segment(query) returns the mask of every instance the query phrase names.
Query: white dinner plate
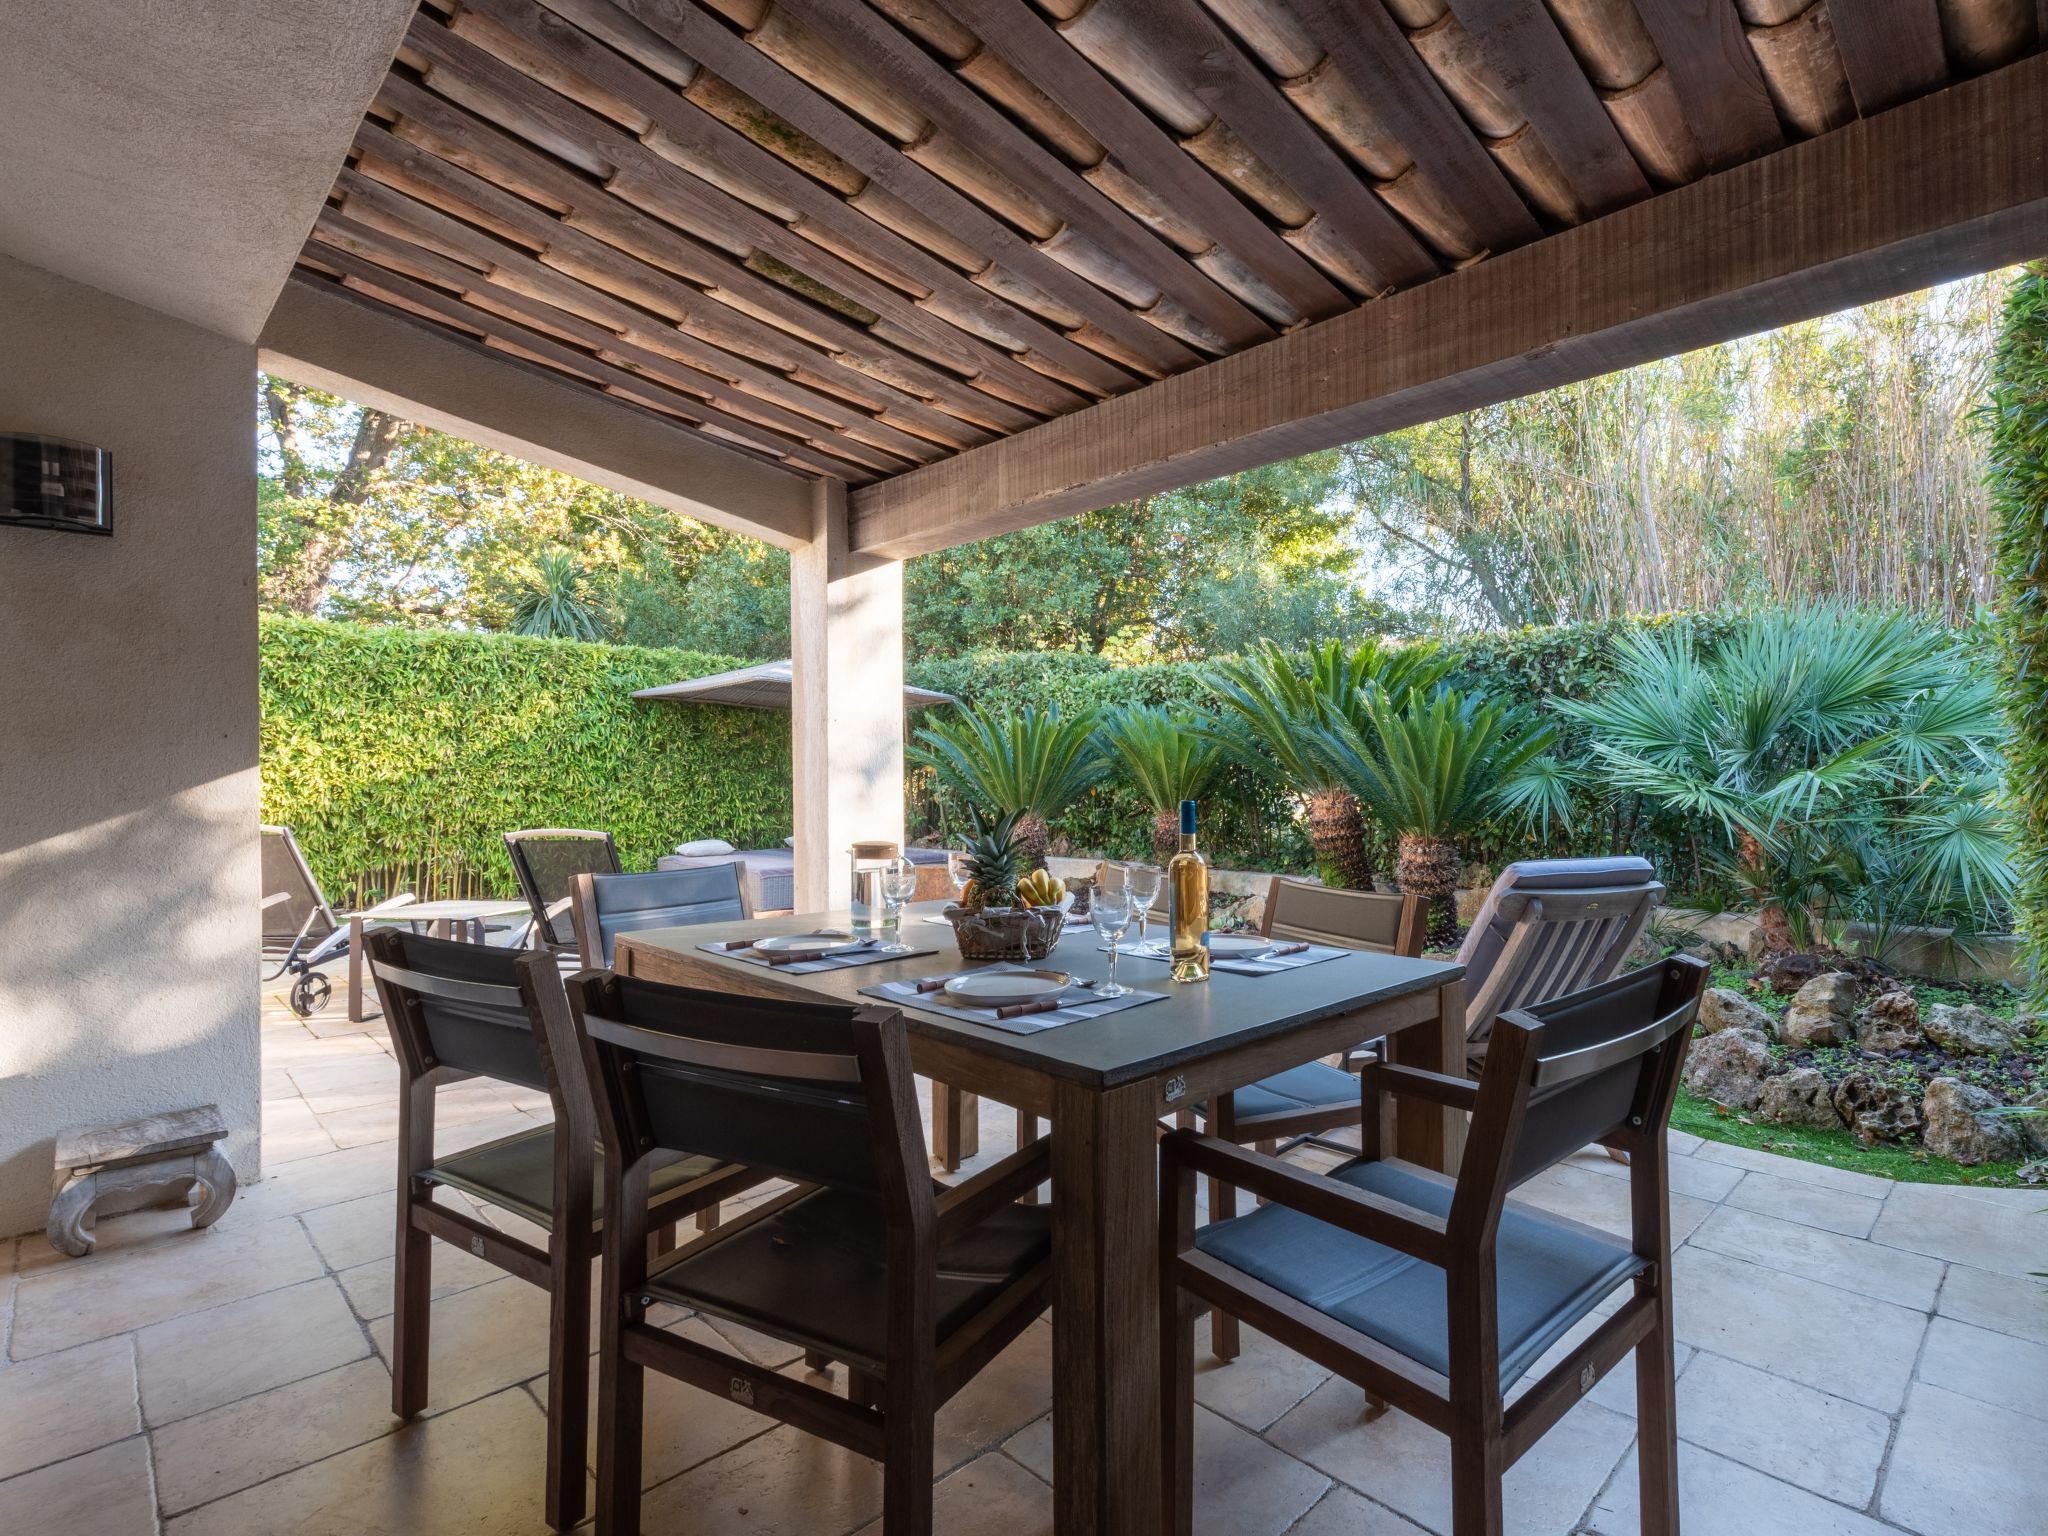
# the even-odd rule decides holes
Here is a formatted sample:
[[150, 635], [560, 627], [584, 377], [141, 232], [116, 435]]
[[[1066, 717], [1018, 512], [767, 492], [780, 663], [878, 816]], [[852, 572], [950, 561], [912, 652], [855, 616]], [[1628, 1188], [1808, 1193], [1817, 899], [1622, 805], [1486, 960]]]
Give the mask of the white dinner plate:
[[844, 933], [815, 932], [806, 934], [775, 936], [757, 940], [752, 947], [756, 951], [770, 953], [801, 952], [818, 952], [825, 955], [839, 954], [864, 947], [869, 941], [861, 939], [855, 939]]
[[1048, 969], [977, 972], [954, 978], [945, 988], [945, 996], [971, 1007], [999, 1007], [1033, 1003], [1058, 998], [1072, 985], [1070, 973]]
[[1264, 953], [1273, 947], [1272, 942], [1264, 937], [1229, 934], [1212, 934], [1206, 943], [1213, 957], [1242, 958]]

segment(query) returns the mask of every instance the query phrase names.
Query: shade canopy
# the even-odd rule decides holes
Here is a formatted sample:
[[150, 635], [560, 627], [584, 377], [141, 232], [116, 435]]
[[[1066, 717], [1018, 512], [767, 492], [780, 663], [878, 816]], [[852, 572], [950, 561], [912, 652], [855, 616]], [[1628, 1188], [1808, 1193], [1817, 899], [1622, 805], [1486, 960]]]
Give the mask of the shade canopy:
[[[763, 709], [790, 710], [792, 706], [792, 663], [787, 659], [636, 691], [632, 696], [637, 699], [686, 702]], [[905, 684], [902, 690], [906, 709], [958, 702], [952, 695]]]

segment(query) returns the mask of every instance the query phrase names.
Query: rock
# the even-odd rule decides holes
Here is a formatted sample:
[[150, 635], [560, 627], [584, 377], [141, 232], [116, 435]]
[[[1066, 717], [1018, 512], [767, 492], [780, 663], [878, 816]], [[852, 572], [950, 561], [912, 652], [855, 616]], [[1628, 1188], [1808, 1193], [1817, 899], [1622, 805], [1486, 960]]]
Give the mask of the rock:
[[1803, 984], [1795, 995], [1780, 1026], [1780, 1039], [1789, 1046], [1829, 1046], [1845, 1043], [1853, 1036], [1856, 1009], [1865, 985], [1853, 975], [1838, 971], [1822, 974]]
[[1988, 1090], [1947, 1077], [1939, 1077], [1929, 1084], [1923, 1102], [1924, 1144], [1928, 1152], [1968, 1166], [1987, 1161], [2017, 1160], [2025, 1155], [2027, 1143], [2015, 1118], [1986, 1113], [1999, 1107], [1999, 1102]]
[[1922, 1025], [1926, 1036], [1933, 1044], [1955, 1055], [1996, 1054], [2013, 1049], [2018, 1031], [2011, 1021], [1999, 1019], [1973, 1004], [1937, 1004], [1924, 1010]]
[[1831, 968], [1820, 956], [1809, 953], [1788, 953], [1767, 958], [1758, 968], [1754, 977], [1782, 995], [1793, 995], [1806, 984]]
[[2034, 1090], [2020, 1101], [2023, 1105], [2036, 1110], [2034, 1114], [2015, 1118], [2014, 1122], [2031, 1149], [2038, 1154], [2048, 1154], [2048, 1088]]
[[1764, 938], [1760, 924], [1752, 915], [1721, 913], [1704, 917], [1694, 926], [1699, 942], [1711, 948], [1717, 958], [1722, 958], [1727, 963], [1754, 963], [1762, 958], [1764, 951]]
[[1770, 1039], [1777, 1031], [1777, 1022], [1766, 1009], [1733, 989], [1723, 988], [1710, 988], [1703, 994], [1697, 1018], [1697, 1028], [1701, 1035], [1713, 1035], [1729, 1029], [1748, 1029]]
[[1693, 1042], [1684, 1070], [1684, 1082], [1689, 1092], [1730, 1109], [1753, 1110], [1760, 1101], [1763, 1078], [1771, 1063], [1764, 1035], [1751, 1030], [1729, 1029]]
[[1909, 1089], [1895, 1086], [1859, 1071], [1842, 1078], [1835, 1086], [1833, 1101], [1838, 1115], [1867, 1146], [1879, 1141], [1908, 1139], [1918, 1133], [1922, 1124], [1919, 1097]]
[[1820, 1128], [1836, 1128], [1842, 1123], [1834, 1104], [1831, 1085], [1820, 1072], [1811, 1068], [1800, 1068], [1763, 1080], [1759, 1109], [1761, 1118], [1779, 1124]]
[[1921, 1048], [1925, 1042], [1918, 1002], [1909, 990], [1898, 989], [1882, 992], [1867, 1005], [1857, 1019], [1857, 1041], [1863, 1050], [1884, 1054]]

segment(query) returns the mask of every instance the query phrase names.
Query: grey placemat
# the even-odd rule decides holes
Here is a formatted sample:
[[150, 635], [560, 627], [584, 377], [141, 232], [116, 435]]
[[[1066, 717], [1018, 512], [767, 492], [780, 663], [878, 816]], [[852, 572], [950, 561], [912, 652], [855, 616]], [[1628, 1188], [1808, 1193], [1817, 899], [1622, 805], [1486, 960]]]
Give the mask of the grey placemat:
[[[861, 989], [863, 994], [947, 1017], [1019, 1034], [1033, 1033], [1165, 999], [1161, 994], [1133, 990], [1115, 998], [1098, 998], [1082, 987], [1070, 988], [1065, 996], [1077, 999], [1071, 1006], [1007, 1019], [999, 1018], [995, 1009], [962, 1008], [938, 1002], [939, 992], [918, 993], [916, 981], [931, 978], [912, 978]], [[1016, 969], [1025, 968], [999, 965], [987, 969]]]
[[749, 949], [729, 950], [721, 943], [706, 943], [698, 946], [700, 950], [727, 958], [754, 964], [766, 969], [793, 974], [803, 974], [839, 969], [855, 968], [871, 964], [897, 961], [938, 954], [935, 948], [912, 948], [898, 952], [889, 952], [873, 947], [812, 960], [773, 965], [764, 957]]
[[[1258, 958], [1220, 958], [1211, 954], [1210, 970], [1252, 976], [1271, 975], [1343, 957], [1356, 951], [1330, 946], [1311, 945], [1304, 951], [1292, 954]], [[1127, 943], [1117, 946], [1119, 955], [1161, 963], [1170, 963], [1171, 956], [1160, 940], [1145, 944]]]

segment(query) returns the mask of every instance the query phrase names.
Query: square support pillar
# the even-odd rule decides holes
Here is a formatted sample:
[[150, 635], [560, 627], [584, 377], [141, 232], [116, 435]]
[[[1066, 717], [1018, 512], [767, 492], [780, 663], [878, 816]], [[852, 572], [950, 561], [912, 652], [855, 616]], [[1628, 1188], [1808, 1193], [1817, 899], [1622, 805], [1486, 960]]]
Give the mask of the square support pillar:
[[840, 910], [850, 898], [848, 850], [854, 841], [904, 839], [903, 587], [901, 561], [849, 554], [846, 485], [837, 480], [819, 480], [814, 487], [812, 539], [791, 558], [792, 734], [795, 835], [795, 904], [799, 911]]

